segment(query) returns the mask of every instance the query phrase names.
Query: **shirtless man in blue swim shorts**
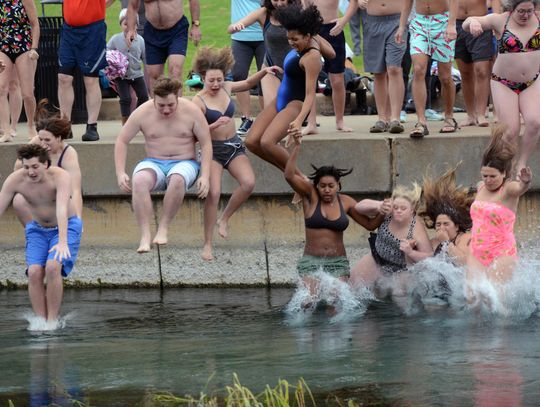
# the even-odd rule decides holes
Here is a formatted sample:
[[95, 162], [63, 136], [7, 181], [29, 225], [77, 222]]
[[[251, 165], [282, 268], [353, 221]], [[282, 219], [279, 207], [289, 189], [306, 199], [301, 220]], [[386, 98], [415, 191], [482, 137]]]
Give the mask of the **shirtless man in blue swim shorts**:
[[[199, 15], [200, 17], [200, 7], [199, 0], [189, 0], [189, 5], [191, 17], [191, 27], [184, 13], [183, 0], [143, 0], [146, 20], [143, 37], [145, 41], [147, 70], [149, 75], [149, 89], [153, 89], [153, 84], [164, 72], [164, 65], [168, 58], [169, 76], [182, 81], [182, 71], [187, 49], [188, 37], [192, 39], [196, 47], [200, 41], [201, 37]], [[127, 16], [128, 33], [125, 38], [129, 46], [136, 35], [136, 16], [139, 9], [140, 0], [129, 0]]]
[[[168, 227], [181, 205], [186, 191], [192, 184], [196, 183], [199, 198], [205, 198], [209, 190], [209, 178], [212, 159], [212, 147], [209, 127], [205, 118], [199, 107], [190, 101], [177, 97], [182, 83], [175, 79], [161, 78], [154, 83], [154, 98], [144, 103], [132, 113], [118, 136], [115, 146], [115, 162], [118, 185], [124, 192], [132, 192], [133, 207], [141, 233], [140, 245], [136, 252], [142, 253], [150, 251], [151, 243], [161, 245], [167, 244]], [[140, 132], [144, 135], [147, 157], [134, 168], [132, 188], [126, 170], [127, 145]], [[151, 241], [150, 222], [153, 216], [153, 208], [150, 191], [166, 190], [164, 197], [162, 214], [155, 237]], [[201, 153], [201, 162], [196, 161], [196, 153], [195, 144], [198, 140]]]
[[22, 161], [22, 168], [15, 171], [7, 177], [0, 192], [0, 215], [4, 213], [16, 194], [22, 195], [26, 200], [33, 219], [25, 226], [26, 244], [26, 257], [29, 295], [33, 310], [37, 316], [44, 318], [52, 330], [56, 327], [63, 294], [63, 286], [62, 277], [67, 277], [75, 264], [82, 232], [82, 220], [76, 216], [76, 210], [70, 198], [71, 180], [69, 173], [61, 168], [50, 166], [50, 160], [47, 151], [41, 146], [34, 144], [28, 144], [19, 148], [17, 152], [18, 159]]

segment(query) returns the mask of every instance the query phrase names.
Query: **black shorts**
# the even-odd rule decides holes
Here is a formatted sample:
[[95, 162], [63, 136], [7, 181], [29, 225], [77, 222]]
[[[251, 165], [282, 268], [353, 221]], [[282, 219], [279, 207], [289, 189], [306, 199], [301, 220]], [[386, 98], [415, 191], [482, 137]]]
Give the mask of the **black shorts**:
[[490, 60], [494, 57], [493, 42], [493, 35], [490, 30], [484, 31], [480, 36], [475, 37], [470, 33], [465, 31], [462, 27], [464, 20], [456, 20], [457, 37], [455, 47], [455, 58], [460, 59], [466, 63], [471, 63]]
[[143, 37], [145, 41], [146, 64], [150, 65], [164, 65], [169, 55], [186, 55], [188, 39], [189, 22], [184, 15], [173, 27], [163, 30], [157, 29], [151, 25], [147, 20], [145, 24]]
[[213, 160], [217, 162], [223, 166], [226, 170], [228, 166], [233, 159], [240, 155], [245, 155], [245, 147], [243, 142], [241, 138], [237, 135], [227, 140], [212, 140], [213, 156]]
[[327, 24], [323, 24], [320, 30], [319, 34], [332, 45], [336, 54], [335, 59], [325, 59], [324, 66], [324, 70], [328, 73], [333, 73], [335, 74], [344, 73], [345, 69], [346, 50], [345, 43], [345, 37], [343, 32], [336, 36], [331, 36], [330, 31], [335, 25], [335, 23], [331, 23]]

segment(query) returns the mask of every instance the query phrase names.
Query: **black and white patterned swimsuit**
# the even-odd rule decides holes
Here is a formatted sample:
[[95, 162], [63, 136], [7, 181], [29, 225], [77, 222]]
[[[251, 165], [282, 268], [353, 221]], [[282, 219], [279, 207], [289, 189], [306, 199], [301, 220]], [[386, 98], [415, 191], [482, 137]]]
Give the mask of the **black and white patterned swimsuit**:
[[[400, 249], [400, 240], [391, 233], [389, 227], [392, 217], [388, 216], [379, 227], [377, 234], [371, 234], [369, 241], [372, 255], [377, 264], [380, 266], [383, 272], [396, 273], [404, 270], [407, 265], [405, 255]], [[413, 238], [413, 233], [416, 222], [416, 217], [413, 216], [406, 238], [408, 240]]]

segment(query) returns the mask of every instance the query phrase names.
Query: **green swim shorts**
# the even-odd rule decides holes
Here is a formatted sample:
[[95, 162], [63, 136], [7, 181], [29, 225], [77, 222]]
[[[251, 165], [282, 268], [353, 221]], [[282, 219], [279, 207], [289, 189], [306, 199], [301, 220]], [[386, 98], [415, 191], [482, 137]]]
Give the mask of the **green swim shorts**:
[[297, 269], [298, 273], [301, 277], [309, 275], [321, 270], [335, 277], [350, 276], [350, 266], [349, 261], [346, 256], [326, 257], [313, 256], [309, 255], [305, 255], [297, 262]]

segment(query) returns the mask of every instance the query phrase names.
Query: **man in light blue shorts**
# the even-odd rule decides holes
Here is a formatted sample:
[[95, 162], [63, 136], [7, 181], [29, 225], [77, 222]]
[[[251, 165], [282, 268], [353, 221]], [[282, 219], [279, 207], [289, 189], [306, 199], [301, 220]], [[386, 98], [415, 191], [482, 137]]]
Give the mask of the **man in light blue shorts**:
[[17, 154], [22, 163], [22, 168], [8, 176], [0, 192], [0, 216], [6, 210], [16, 194], [21, 194], [28, 204], [33, 220], [25, 226], [26, 244], [26, 257], [29, 294], [33, 310], [37, 316], [44, 318], [52, 330], [57, 326], [63, 290], [62, 276], [67, 277], [75, 264], [82, 232], [82, 220], [76, 216], [76, 210], [70, 196], [71, 182], [69, 173], [58, 167], [51, 167], [47, 151], [41, 146], [34, 144], [27, 144], [18, 149]]
[[[149, 252], [152, 243], [162, 245], [168, 243], [168, 227], [182, 204], [185, 193], [190, 186], [196, 183], [199, 198], [205, 198], [209, 189], [209, 177], [212, 158], [212, 146], [208, 124], [199, 107], [189, 100], [177, 97], [182, 83], [177, 80], [163, 77], [155, 81], [153, 90], [154, 98], [143, 104], [133, 112], [119, 134], [115, 146], [115, 162], [118, 184], [123, 191], [132, 193], [133, 207], [141, 233], [141, 239], [137, 253]], [[132, 187], [126, 171], [127, 144], [141, 131], [145, 139], [145, 147], [148, 157], [139, 163], [134, 169]], [[151, 191], [165, 191], [162, 214], [155, 237], [151, 240], [150, 225], [153, 214]], [[202, 163], [196, 161], [195, 142], [199, 143]]]
[[[457, 36], [456, 27], [456, 20], [458, 5], [458, 0], [415, 0], [415, 16], [409, 23], [410, 46], [410, 52], [413, 64], [413, 80], [412, 84], [413, 96], [418, 121], [410, 134], [411, 137], [420, 138], [429, 134], [425, 112], [427, 93], [425, 81], [425, 75], [430, 57], [438, 63], [438, 75], [441, 85], [444, 104], [444, 124], [439, 133], [452, 133], [458, 130], [459, 126], [453, 116], [453, 110], [455, 98], [455, 85], [451, 75], [452, 64], [455, 50], [455, 41]], [[396, 34], [396, 42], [400, 43], [406, 39], [405, 34], [408, 19], [412, 9], [413, 0], [404, 0], [400, 21], [400, 25]]]

